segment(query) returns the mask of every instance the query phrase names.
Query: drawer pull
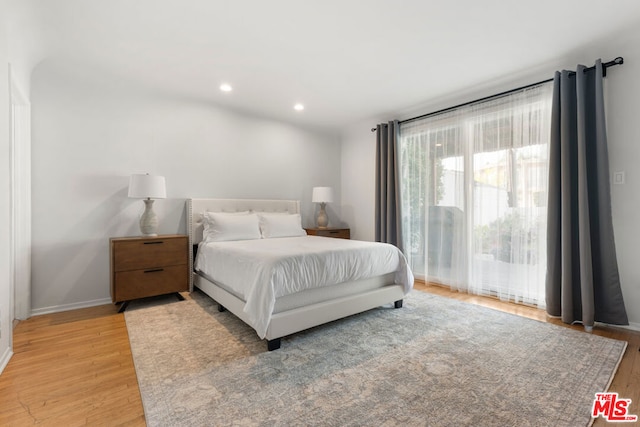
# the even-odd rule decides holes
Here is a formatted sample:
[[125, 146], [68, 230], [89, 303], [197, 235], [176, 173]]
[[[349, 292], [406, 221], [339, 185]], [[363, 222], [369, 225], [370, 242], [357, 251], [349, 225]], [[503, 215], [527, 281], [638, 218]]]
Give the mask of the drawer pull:
[[338, 231], [329, 231], [330, 234], [337, 234], [340, 232]]
[[156, 268], [158, 269], [153, 269], [145, 270], [144, 273], [148, 273], [161, 272], [165, 270], [162, 268]]
[[149, 241], [147, 242], [143, 242], [144, 245], [157, 244], [161, 244], [165, 243], [162, 241]]

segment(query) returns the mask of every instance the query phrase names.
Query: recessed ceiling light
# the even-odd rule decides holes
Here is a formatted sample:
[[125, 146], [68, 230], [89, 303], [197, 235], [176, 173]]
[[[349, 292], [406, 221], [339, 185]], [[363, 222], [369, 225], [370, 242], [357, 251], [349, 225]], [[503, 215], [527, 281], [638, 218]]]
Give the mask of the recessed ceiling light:
[[224, 92], [228, 92], [232, 91], [232, 89], [231, 85], [227, 84], [228, 83], [224, 83], [220, 85], [220, 90]]
[[297, 111], [301, 111], [304, 110], [304, 105], [300, 103], [298, 103], [294, 105], [294, 109]]

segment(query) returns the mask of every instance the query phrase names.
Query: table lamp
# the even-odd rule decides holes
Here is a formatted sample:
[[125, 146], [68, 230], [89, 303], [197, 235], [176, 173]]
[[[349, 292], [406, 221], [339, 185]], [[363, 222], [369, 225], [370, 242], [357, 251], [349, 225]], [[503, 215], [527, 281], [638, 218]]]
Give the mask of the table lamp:
[[327, 214], [325, 210], [326, 203], [333, 202], [333, 191], [331, 187], [314, 187], [312, 194], [312, 202], [316, 203], [320, 203], [320, 210], [317, 217], [317, 228], [327, 228], [328, 224], [328, 218]]

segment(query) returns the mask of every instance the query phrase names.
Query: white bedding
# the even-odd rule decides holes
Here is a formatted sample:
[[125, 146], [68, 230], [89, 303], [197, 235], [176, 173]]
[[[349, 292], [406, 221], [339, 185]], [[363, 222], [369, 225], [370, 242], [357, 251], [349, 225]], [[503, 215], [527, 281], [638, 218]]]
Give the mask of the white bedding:
[[231, 290], [246, 302], [244, 309], [260, 338], [264, 338], [273, 310], [276, 298], [319, 286], [328, 286], [395, 272], [395, 283], [402, 285], [406, 295], [413, 287], [413, 276], [402, 253], [393, 245], [379, 243], [311, 236], [204, 243], [199, 244], [195, 268], [221, 285]]

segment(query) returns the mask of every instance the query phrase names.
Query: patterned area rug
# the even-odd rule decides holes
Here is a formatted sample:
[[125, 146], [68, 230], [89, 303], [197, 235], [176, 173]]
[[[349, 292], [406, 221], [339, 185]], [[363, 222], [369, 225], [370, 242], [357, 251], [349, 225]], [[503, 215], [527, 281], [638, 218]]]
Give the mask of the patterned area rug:
[[175, 302], [170, 298], [131, 304], [125, 315], [148, 426], [432, 426], [585, 426], [591, 424], [590, 412], [595, 392], [606, 391], [626, 347], [626, 343], [556, 326], [437, 296], [415, 291], [407, 297], [403, 309], [383, 307], [282, 339], [281, 350], [269, 352], [253, 331], [229, 312], [218, 313], [216, 304], [205, 295], [195, 291], [186, 301]]

